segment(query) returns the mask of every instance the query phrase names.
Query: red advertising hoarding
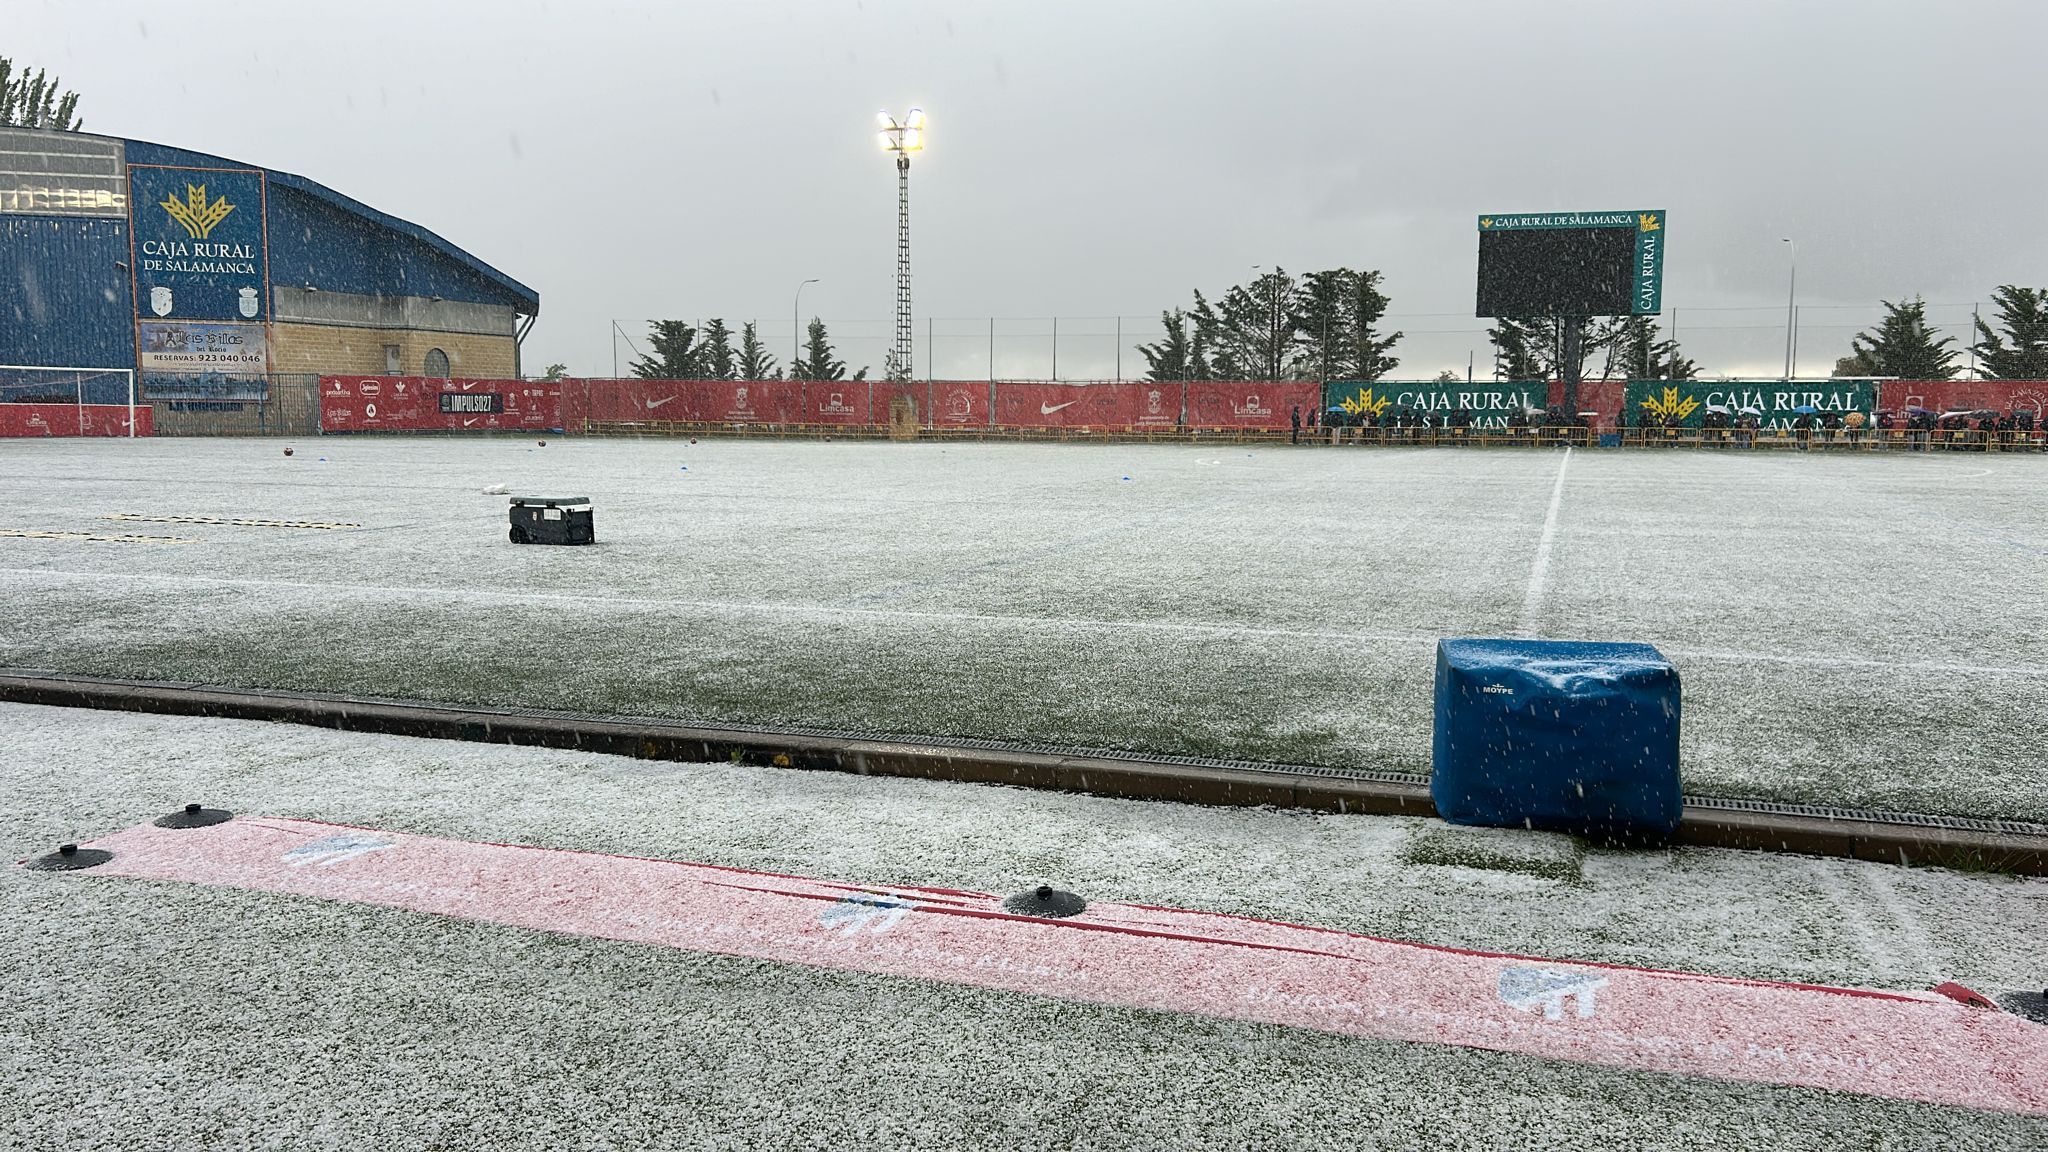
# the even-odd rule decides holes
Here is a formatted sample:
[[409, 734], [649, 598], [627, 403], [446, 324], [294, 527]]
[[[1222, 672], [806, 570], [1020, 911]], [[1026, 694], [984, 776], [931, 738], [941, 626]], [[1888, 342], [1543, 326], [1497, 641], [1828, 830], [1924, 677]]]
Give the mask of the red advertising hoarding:
[[901, 383], [884, 380], [869, 384], [869, 400], [870, 422], [876, 424], [891, 423], [893, 410], [898, 397], [908, 399], [920, 425], [926, 423], [929, 405], [926, 389], [922, 383], [910, 382]]
[[768, 380], [764, 381], [707, 381], [691, 382], [690, 395], [694, 398], [697, 414], [686, 418], [705, 422], [790, 424], [803, 422], [805, 381]]
[[578, 378], [565, 378], [559, 381], [561, 392], [559, 413], [562, 421], [562, 427], [565, 432], [582, 433], [590, 416], [589, 405], [590, 381]]
[[[804, 383], [804, 402], [802, 422], [811, 424], [856, 425], [871, 423], [872, 399], [872, 383], [865, 381], [811, 381]], [[886, 420], [886, 406], [882, 414]]]
[[1293, 409], [1300, 407], [1304, 424], [1321, 399], [1322, 385], [1311, 382], [1271, 382], [1199, 381], [1186, 384], [1186, 424], [1200, 428], [1280, 428], [1291, 426]]
[[989, 422], [990, 384], [986, 381], [935, 381], [898, 383], [880, 380], [873, 384], [870, 402], [871, 423], [889, 423], [892, 407], [898, 397], [907, 398], [914, 407], [918, 424], [928, 427], [986, 427]]
[[447, 380], [419, 377], [322, 377], [320, 384], [321, 424], [322, 432], [499, 431], [561, 430], [561, 382], [505, 380]]
[[1145, 425], [1170, 426], [1178, 423], [1181, 387], [1175, 384], [1135, 383], [1097, 383], [1005, 382], [996, 384], [994, 424], [1006, 426], [1120, 428]]
[[[125, 437], [129, 435], [129, 408], [125, 405], [83, 405], [52, 403], [22, 403], [18, 404], [0, 404], [0, 437]], [[134, 408], [137, 436], [153, 435], [153, 410], [144, 404]]]
[[942, 427], [963, 426], [986, 426], [990, 421], [990, 384], [986, 381], [937, 381], [928, 385], [930, 397], [928, 412], [921, 412], [927, 425]]
[[[804, 382], [797, 381], [641, 380], [603, 379], [566, 381], [563, 412], [578, 429], [586, 420], [595, 423], [797, 423], [805, 421]], [[866, 384], [860, 384], [861, 398], [864, 402]]]
[[580, 398], [572, 407], [579, 407], [588, 421], [596, 423], [631, 422], [651, 419], [645, 405], [647, 398], [645, 381], [625, 379], [578, 380], [564, 391], [576, 391]]
[[[1591, 423], [1596, 431], [1614, 431], [1616, 418], [1626, 404], [1627, 380], [1589, 380], [1580, 382], [1578, 393], [1578, 411], [1596, 413]], [[1552, 382], [1553, 394], [1552, 405], [1561, 406], [1563, 399], [1563, 382]]]
[[2048, 381], [1983, 380], [1937, 381], [1881, 381], [1878, 386], [1878, 407], [1900, 412], [1911, 407], [1921, 407], [1938, 413], [1959, 410], [1993, 410], [2006, 414], [2017, 408], [2033, 410], [2037, 419], [2048, 413]]

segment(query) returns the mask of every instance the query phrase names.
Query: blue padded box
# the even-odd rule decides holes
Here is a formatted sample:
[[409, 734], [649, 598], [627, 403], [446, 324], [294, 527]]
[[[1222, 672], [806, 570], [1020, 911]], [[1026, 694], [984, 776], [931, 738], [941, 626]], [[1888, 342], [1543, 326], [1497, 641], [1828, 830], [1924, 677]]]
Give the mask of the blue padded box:
[[1668, 841], [1678, 826], [1682, 805], [1678, 766], [1680, 684], [1677, 672], [1654, 647], [1645, 644], [1501, 639], [1446, 639], [1439, 642], [1436, 668], [1432, 795], [1440, 817], [1453, 824], [1527, 827], [1573, 833], [1611, 842], [1654, 843]]

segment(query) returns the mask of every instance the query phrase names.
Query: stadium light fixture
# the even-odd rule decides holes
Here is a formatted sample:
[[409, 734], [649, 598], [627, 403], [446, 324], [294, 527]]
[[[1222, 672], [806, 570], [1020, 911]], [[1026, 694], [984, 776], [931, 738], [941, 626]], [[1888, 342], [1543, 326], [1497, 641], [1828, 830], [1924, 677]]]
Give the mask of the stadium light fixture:
[[1788, 382], [1794, 379], [1796, 350], [1796, 242], [1791, 238], [1787, 237], [1780, 240], [1790, 247], [1790, 263], [1788, 285], [1788, 304], [1784, 379]]
[[912, 107], [901, 122], [885, 109], [877, 113], [878, 141], [884, 151], [895, 155], [899, 189], [899, 217], [895, 336], [889, 371], [890, 379], [904, 381], [911, 379], [914, 342], [910, 270], [909, 192], [908, 184], [911, 155], [923, 151], [927, 117], [920, 107]]
[[792, 355], [789, 367], [789, 377], [795, 380], [797, 367], [800, 361], [800, 321], [799, 317], [801, 293], [806, 285], [820, 282], [818, 278], [810, 278], [800, 282], [795, 291], [792, 312]]

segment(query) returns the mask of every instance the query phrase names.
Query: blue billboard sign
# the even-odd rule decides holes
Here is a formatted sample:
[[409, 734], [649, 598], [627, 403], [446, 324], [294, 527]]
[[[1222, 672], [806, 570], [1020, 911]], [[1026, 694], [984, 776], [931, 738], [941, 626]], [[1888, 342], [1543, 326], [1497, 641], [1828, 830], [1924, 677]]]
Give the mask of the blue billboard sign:
[[137, 316], [143, 319], [257, 321], [267, 319], [268, 305], [265, 240], [265, 177], [260, 170], [179, 168], [132, 165], [129, 172]]

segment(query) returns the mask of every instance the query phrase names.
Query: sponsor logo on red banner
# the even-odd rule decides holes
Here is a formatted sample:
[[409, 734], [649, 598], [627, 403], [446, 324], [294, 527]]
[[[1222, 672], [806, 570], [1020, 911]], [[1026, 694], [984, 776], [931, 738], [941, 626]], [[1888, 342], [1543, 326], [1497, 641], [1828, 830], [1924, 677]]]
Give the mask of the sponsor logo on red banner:
[[323, 377], [320, 386], [322, 430], [330, 431], [483, 431], [516, 429], [551, 430], [562, 428], [560, 382], [533, 383], [510, 380], [446, 380], [422, 378]]

